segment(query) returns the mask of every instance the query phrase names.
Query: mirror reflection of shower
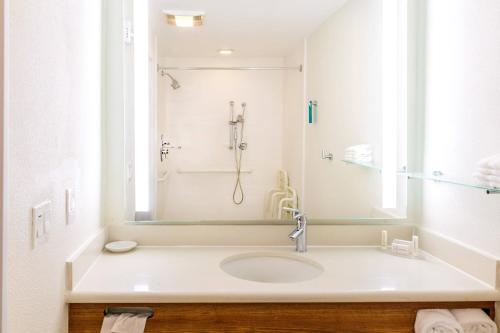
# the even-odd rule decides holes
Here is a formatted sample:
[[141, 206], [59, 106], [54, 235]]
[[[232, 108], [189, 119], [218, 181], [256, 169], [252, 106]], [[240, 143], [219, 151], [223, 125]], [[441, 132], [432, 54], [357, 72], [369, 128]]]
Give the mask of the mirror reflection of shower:
[[160, 70], [160, 75], [163, 77], [167, 76], [166, 77], [170, 78], [171, 82], [170, 86], [171, 84], [172, 89], [176, 90], [180, 88], [181, 86], [177, 80], [170, 74], [164, 70], [162, 69]]
[[241, 105], [243, 112], [235, 117], [234, 108], [234, 101], [230, 101], [229, 132], [229, 149], [234, 151], [234, 155], [236, 171], [236, 180], [233, 192], [233, 200], [234, 204], [239, 205], [243, 203], [244, 199], [244, 192], [241, 181], [241, 171], [243, 151], [247, 148], [247, 142], [244, 141], [244, 134], [245, 120], [246, 104], [244, 101]]

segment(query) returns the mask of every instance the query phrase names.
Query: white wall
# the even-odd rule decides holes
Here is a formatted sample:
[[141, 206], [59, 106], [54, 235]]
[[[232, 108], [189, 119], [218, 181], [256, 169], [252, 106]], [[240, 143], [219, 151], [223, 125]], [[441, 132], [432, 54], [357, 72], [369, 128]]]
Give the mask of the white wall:
[[[426, 89], [425, 122], [424, 165], [426, 171], [439, 170], [449, 176], [470, 179], [476, 163], [480, 158], [500, 152], [500, 18], [500, 2], [496, 0], [442, 0], [440, 1], [427, 1]], [[500, 256], [500, 195], [486, 195], [483, 191], [429, 182], [423, 184], [423, 199], [422, 226], [460, 241], [496, 256]]]
[[5, 81], [7, 60], [6, 53], [6, 29], [7, 8], [4, 0], [0, 0], [0, 90], [0, 113], [1, 111], [0, 119], [0, 173], [1, 177], [0, 184], [0, 265], [0, 332], [6, 332], [5, 318], [5, 282], [4, 271], [6, 247], [5, 236], [5, 223], [6, 219], [5, 208], [6, 196], [4, 184], [5, 164], [5, 150], [6, 146], [5, 133], [5, 118], [6, 92], [8, 88]]
[[[306, 126], [305, 185], [305, 208], [310, 216], [316, 218], [349, 217], [369, 217], [372, 213], [372, 208], [380, 206], [380, 196], [381, 188], [380, 175], [375, 171], [343, 164], [340, 160], [343, 158], [345, 148], [354, 144], [369, 143], [375, 146], [375, 161], [380, 164], [381, 148], [381, 90], [382, 0], [352, 0], [348, 2], [307, 39], [307, 90], [308, 100], [318, 100], [318, 114], [317, 123]], [[334, 162], [326, 161], [320, 158], [322, 148], [333, 152]]]
[[[161, 168], [166, 168], [170, 173], [166, 182], [158, 184], [157, 218], [175, 220], [237, 219], [262, 219], [264, 215], [264, 206], [267, 191], [275, 186], [277, 171], [282, 167], [283, 111], [283, 71], [170, 71], [179, 82], [182, 88], [175, 90], [171, 89], [169, 78], [160, 78], [158, 87], [159, 103], [158, 115], [159, 123], [158, 135], [163, 134], [175, 144], [182, 146], [182, 150], [173, 150]], [[252, 170], [252, 174], [242, 174], [242, 183], [245, 194], [245, 201], [239, 206], [231, 202], [236, 174], [180, 174], [176, 170], [203, 170], [224, 169], [235, 170], [234, 150], [228, 150], [229, 130], [229, 104], [230, 100], [235, 100], [235, 115], [241, 114], [241, 102], [247, 102], [245, 130], [245, 140], [248, 144], [248, 149], [244, 151], [242, 169]], [[159, 60], [162, 66], [283, 66], [283, 58], [251, 58], [247, 59], [231, 58], [203, 58], [189, 59], [168, 58]]]
[[[10, 1], [10, 66], [9, 121], [7, 125], [9, 146], [7, 166], [9, 171], [7, 179], [8, 196], [7, 217], [7, 333], [40, 332], [65, 332], [67, 328], [67, 309], [64, 303], [65, 281], [65, 259], [87, 239], [100, 229], [101, 211], [101, 28], [101, 1], [26, 0], [22, 1]], [[32, 250], [31, 207], [47, 199], [52, 200], [51, 225], [49, 240]], [[75, 188], [77, 200], [77, 221], [70, 226], [65, 225], [65, 188]]]

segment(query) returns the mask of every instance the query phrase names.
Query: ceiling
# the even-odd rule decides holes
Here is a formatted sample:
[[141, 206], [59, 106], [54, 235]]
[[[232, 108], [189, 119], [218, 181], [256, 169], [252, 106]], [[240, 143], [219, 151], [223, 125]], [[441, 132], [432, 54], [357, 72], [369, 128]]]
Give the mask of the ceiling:
[[[348, 0], [150, 0], [150, 19], [152, 31], [158, 36], [158, 49], [160, 57], [206, 57], [219, 56], [218, 50], [224, 48], [235, 49], [234, 57], [282, 57], [290, 54], [295, 47]], [[162, 9], [191, 10], [201, 10], [206, 13], [205, 22], [202, 27], [188, 28], [180, 28], [168, 26], [162, 13]]]

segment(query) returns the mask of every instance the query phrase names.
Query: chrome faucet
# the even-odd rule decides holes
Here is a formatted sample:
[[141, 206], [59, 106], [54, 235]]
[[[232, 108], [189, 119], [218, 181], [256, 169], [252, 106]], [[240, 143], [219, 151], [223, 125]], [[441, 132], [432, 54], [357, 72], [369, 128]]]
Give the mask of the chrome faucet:
[[291, 212], [294, 220], [296, 220], [297, 224], [296, 228], [289, 234], [289, 240], [296, 240], [296, 251], [301, 253], [307, 251], [307, 218], [304, 213], [301, 213], [299, 209], [286, 208], [282, 208], [285, 210]]

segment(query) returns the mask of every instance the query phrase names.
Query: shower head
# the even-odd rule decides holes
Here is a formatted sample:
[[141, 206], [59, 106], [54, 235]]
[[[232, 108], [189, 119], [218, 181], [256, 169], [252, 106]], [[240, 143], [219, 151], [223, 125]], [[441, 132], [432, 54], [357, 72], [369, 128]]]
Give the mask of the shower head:
[[164, 72], [164, 75], [168, 76], [171, 80], [172, 81], [171, 83], [171, 87], [175, 90], [180, 88], [181, 86], [177, 80], [172, 76], [168, 73]]
[[181, 86], [178, 82], [177, 80], [173, 79], [171, 85], [171, 87], [175, 90], [180, 88]]

